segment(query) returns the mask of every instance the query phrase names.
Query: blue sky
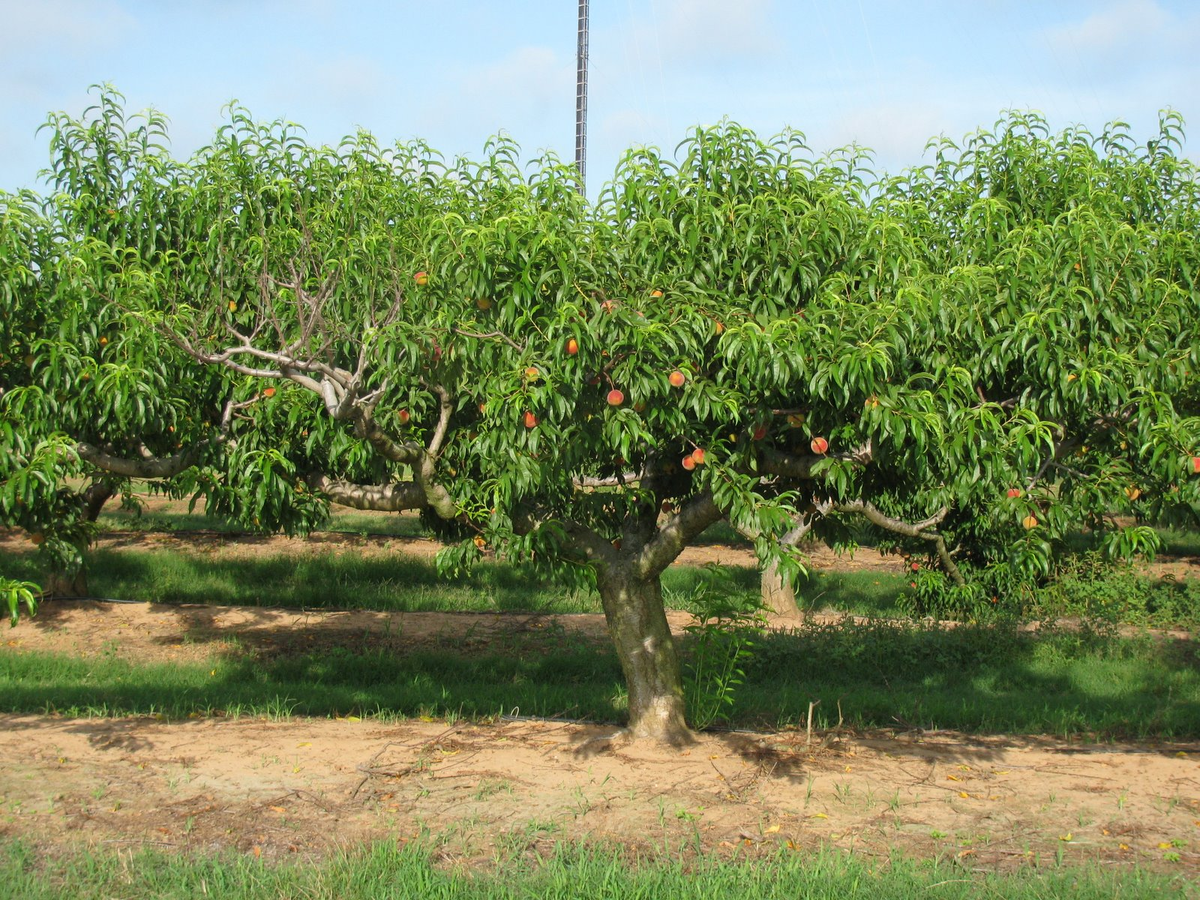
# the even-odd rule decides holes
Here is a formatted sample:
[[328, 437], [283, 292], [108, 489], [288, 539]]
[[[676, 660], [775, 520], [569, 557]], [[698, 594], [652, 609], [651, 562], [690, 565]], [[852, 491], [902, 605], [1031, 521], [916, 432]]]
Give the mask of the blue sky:
[[[1127, 121], [1141, 140], [1155, 134], [1160, 108], [1180, 110], [1196, 133], [1186, 152], [1196, 159], [1200, 130], [1200, 2], [1191, 0], [591, 0], [589, 194], [610, 176], [623, 149], [644, 143], [672, 150], [691, 127], [729, 117], [767, 137], [788, 126], [801, 130], [818, 152], [854, 141], [875, 149], [878, 166], [892, 170], [920, 163], [926, 140], [942, 133], [954, 138], [994, 122], [1004, 108], [1038, 109], [1057, 129], [1077, 122], [1097, 130], [1113, 118]], [[33, 186], [48, 157], [47, 136], [34, 134], [50, 110], [82, 113], [91, 83], [110, 82], [126, 96], [130, 111], [152, 106], [169, 116], [174, 152], [186, 156], [212, 136], [224, 105], [235, 97], [259, 119], [287, 118], [306, 127], [310, 140], [331, 143], [362, 125], [386, 143], [419, 136], [446, 154], [478, 155], [487, 136], [504, 129], [520, 143], [528, 158], [545, 149], [573, 157], [577, 0], [376, 2], [372, 0], [0, 0], [5, 49], [0, 58], [0, 190]]]

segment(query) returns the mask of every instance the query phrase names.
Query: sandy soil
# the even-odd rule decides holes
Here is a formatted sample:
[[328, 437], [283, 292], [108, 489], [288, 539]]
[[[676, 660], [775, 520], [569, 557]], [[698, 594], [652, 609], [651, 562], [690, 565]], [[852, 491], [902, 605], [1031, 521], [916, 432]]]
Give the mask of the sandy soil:
[[825, 735], [807, 751], [803, 734], [712, 734], [681, 751], [606, 741], [612, 730], [550, 721], [498, 721], [490, 724], [305, 720], [86, 720], [0, 716], [0, 831], [60, 847], [70, 844], [236, 850], [270, 857], [317, 856], [367, 840], [432, 840], [446, 861], [485, 861], [499, 852], [545, 852], [564, 839], [612, 840], [644, 851], [764, 852], [782, 844], [800, 850], [826, 844], [884, 857], [896, 848], [921, 856], [954, 857], [973, 870], [1065, 861], [1135, 862], [1200, 871], [1200, 746], [1069, 746], [1051, 740], [971, 739], [953, 734]]

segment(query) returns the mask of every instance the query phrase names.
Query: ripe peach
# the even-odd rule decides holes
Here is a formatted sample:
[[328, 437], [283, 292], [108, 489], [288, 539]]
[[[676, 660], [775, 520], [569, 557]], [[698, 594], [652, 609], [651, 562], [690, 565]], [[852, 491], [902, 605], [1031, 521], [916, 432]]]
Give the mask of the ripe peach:
[[576, 355], [579, 351], [579, 346], [577, 340], [574, 338], [569, 338], [566, 344], [566, 351], [568, 355]]
[[810, 443], [810, 447], [813, 453], [818, 455], [826, 453], [829, 447], [828, 441], [823, 437], [817, 436], [819, 437], [814, 437]]
[[1007, 492], [1007, 497], [1011, 499], [1020, 497], [1022, 493], [1021, 488], [1009, 488]]
[[686, 381], [686, 376], [681, 370], [675, 370], [670, 373], [668, 378], [670, 385], [674, 387], [682, 387]]
[[413, 277], [415, 282], [418, 286], [423, 286], [427, 284], [428, 280], [428, 275], [425, 271], [416, 272]]
[[689, 454], [683, 458], [681, 464], [685, 470], [692, 471], [696, 466], [696, 462], [692, 455]]
[[755, 441], [760, 441], [764, 439], [768, 432], [767, 426], [760, 423], [754, 430], [752, 434], [752, 439]]
[[406, 424], [410, 421], [411, 415], [407, 409], [401, 409], [397, 415], [398, 419], [402, 425]]
[[1022, 519], [1022, 523], [1021, 523], [1026, 530], [1030, 530], [1038, 526], [1039, 522], [1035, 515], [1031, 514]]
[[614, 388], [607, 393], [607, 403], [612, 406], [619, 406], [624, 402], [625, 396], [619, 389]]
[[526, 411], [523, 418], [524, 424], [527, 429], [534, 429], [538, 424], [538, 420], [535, 414], [531, 411]]
[[704, 464], [706, 455], [704, 449], [698, 447], [692, 451], [690, 457], [696, 465], [700, 465]]

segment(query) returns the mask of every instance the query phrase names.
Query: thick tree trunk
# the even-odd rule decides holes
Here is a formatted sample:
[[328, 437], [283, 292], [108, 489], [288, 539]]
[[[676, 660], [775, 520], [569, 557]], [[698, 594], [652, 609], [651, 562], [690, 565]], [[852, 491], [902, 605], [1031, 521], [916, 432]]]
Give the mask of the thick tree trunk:
[[610, 634], [615, 646], [627, 683], [629, 698], [629, 734], [636, 739], [648, 739], [678, 746], [695, 740], [686, 723], [680, 661], [666, 617], [658, 574], [645, 579], [638, 579], [626, 566], [614, 566], [598, 574], [598, 585]]
[[763, 570], [761, 576], [761, 599], [764, 608], [774, 615], [786, 618], [804, 618], [797, 604], [793, 585], [785, 583], [779, 572], [778, 562], [772, 561]]

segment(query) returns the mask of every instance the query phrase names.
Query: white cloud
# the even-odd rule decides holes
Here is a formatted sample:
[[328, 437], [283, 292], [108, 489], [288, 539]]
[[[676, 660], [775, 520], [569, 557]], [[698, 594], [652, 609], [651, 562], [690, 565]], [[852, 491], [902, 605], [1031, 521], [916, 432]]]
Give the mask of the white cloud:
[[665, 54], [671, 57], [704, 61], [709, 64], [756, 58], [777, 53], [782, 46], [772, 29], [771, 20], [773, 0], [670, 0], [656, 25], [657, 39]]
[[1045, 38], [1052, 47], [1069, 48], [1084, 52], [1105, 54], [1165, 33], [1173, 17], [1155, 0], [1122, 0], [1077, 22], [1046, 29]]
[[129, 31], [137, 26], [137, 20], [113, 0], [0, 0], [0, 18], [4, 23], [6, 56], [50, 45], [57, 51], [115, 45], [127, 36]]

